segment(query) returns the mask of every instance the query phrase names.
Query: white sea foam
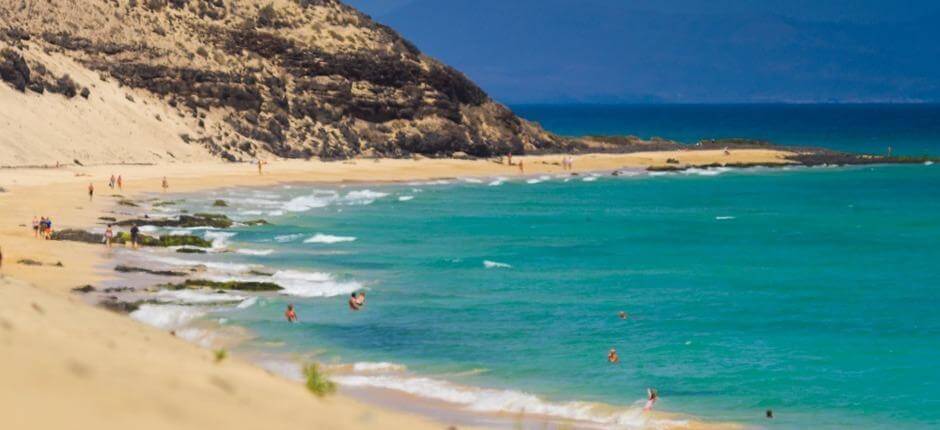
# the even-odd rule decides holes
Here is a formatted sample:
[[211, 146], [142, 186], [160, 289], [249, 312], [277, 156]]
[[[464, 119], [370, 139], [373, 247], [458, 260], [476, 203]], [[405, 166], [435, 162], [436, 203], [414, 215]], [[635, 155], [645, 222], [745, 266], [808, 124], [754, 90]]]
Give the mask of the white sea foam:
[[359, 373], [379, 373], [402, 372], [406, 370], [406, 366], [400, 364], [385, 362], [357, 362], [352, 365], [352, 371]]
[[149, 260], [164, 264], [171, 266], [187, 267], [202, 266], [211, 269], [229, 273], [246, 272], [251, 270], [257, 266], [247, 264], [231, 263], [204, 261], [186, 260], [173, 257], [161, 256], [154, 255], [149, 257]]
[[581, 180], [584, 182], [592, 182], [597, 180], [597, 177], [591, 176], [587, 176], [589, 177], [585, 177]]
[[[252, 306], [257, 303], [258, 299], [258, 297], [250, 297], [240, 302], [236, 307], [240, 309], [244, 309]], [[227, 320], [223, 318], [221, 320], [220, 318], [220, 323], [224, 324]]]
[[326, 234], [317, 233], [313, 236], [305, 240], [304, 239], [304, 243], [310, 243], [329, 244], [355, 241], [357, 237], [347, 236], [337, 236]]
[[611, 411], [608, 406], [585, 402], [570, 402], [558, 403], [546, 401], [532, 394], [513, 390], [500, 390], [463, 386], [441, 380], [424, 377], [416, 377], [392, 375], [347, 375], [333, 376], [333, 380], [342, 385], [353, 387], [373, 387], [393, 390], [459, 405], [469, 410], [477, 412], [518, 414], [522, 413], [589, 422], [612, 426], [621, 426], [631, 428], [639, 428], [651, 424], [638, 406]]
[[260, 256], [264, 256], [269, 255], [274, 253], [274, 249], [238, 249], [236, 252], [240, 254], [247, 255]]
[[240, 215], [255, 216], [259, 216], [264, 214], [264, 212], [260, 210], [242, 210], [238, 212]]
[[228, 240], [236, 235], [236, 233], [229, 232], [209, 231], [204, 232], [204, 238], [212, 242], [212, 248], [216, 249], [216, 250], [225, 248], [228, 244]]
[[934, 164], [934, 162], [929, 160], [924, 162], [924, 165], [929, 166]]
[[512, 268], [512, 266], [508, 264], [504, 263], [487, 260], [483, 260], [483, 264], [485, 268]]
[[321, 208], [329, 206], [330, 203], [336, 199], [337, 195], [335, 192], [319, 192], [311, 195], [296, 197], [283, 204], [282, 209], [291, 212], [304, 212], [316, 208]]
[[281, 216], [285, 213], [283, 211], [279, 210], [275, 210], [267, 213], [268, 216], [275, 217]]
[[676, 174], [673, 172], [659, 172], [653, 171], [655, 172], [648, 172], [648, 175], [651, 176], [671, 176]]
[[376, 200], [388, 196], [388, 193], [378, 192], [366, 189], [364, 190], [351, 191], [344, 196], [344, 201], [350, 204], [360, 204], [365, 205], [373, 203]]
[[481, 179], [469, 177], [467, 178], [462, 178], [462, 181], [467, 183], [478, 184], [483, 183], [483, 181]]
[[529, 184], [537, 184], [543, 182], [543, 180], [535, 178], [531, 179], [526, 180], [526, 183]]
[[145, 233], [154, 233], [160, 230], [158, 227], [150, 225], [144, 225], [139, 227], [140, 232]]
[[176, 336], [190, 342], [198, 345], [204, 348], [211, 348], [214, 342], [217, 337], [217, 333], [215, 331], [192, 327], [189, 327], [175, 330]]
[[488, 186], [500, 186], [504, 184], [508, 179], [504, 177], [498, 177], [488, 183]]
[[294, 234], [280, 235], [273, 237], [276, 242], [284, 243], [291, 242], [304, 237], [306, 235], [299, 233]]
[[173, 330], [184, 326], [195, 319], [205, 315], [205, 310], [194, 306], [176, 305], [158, 305], [145, 304], [129, 315], [136, 320], [152, 326], [166, 330]]
[[248, 297], [230, 294], [193, 290], [164, 290], [156, 293], [156, 299], [161, 302], [183, 304], [210, 304], [233, 303], [239, 303], [249, 298]]
[[327, 273], [315, 272], [304, 272], [288, 270], [283, 270], [275, 273], [271, 278], [271, 280], [284, 288], [281, 294], [303, 297], [332, 297], [351, 294], [353, 292], [362, 289], [362, 285], [358, 282], [350, 281], [343, 282], [334, 280], [333, 276]]
[[408, 195], [404, 195], [406, 196], [400, 196], [398, 199], [398, 200], [403, 202], [405, 201], [409, 201], [414, 199], [414, 196]]
[[732, 220], [736, 218], [733, 216], [717, 216], [716, 215], [715, 220]]

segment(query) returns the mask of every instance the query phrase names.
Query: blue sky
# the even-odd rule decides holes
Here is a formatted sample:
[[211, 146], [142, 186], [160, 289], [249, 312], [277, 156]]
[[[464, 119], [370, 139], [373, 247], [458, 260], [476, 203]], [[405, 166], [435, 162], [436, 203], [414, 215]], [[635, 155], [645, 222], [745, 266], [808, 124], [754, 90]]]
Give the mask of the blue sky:
[[346, 0], [378, 20], [393, 27], [427, 53], [462, 70], [498, 100], [509, 103], [766, 102], [940, 102], [940, 1], [912, 0], [793, 0], [783, 1], [707, 0]]

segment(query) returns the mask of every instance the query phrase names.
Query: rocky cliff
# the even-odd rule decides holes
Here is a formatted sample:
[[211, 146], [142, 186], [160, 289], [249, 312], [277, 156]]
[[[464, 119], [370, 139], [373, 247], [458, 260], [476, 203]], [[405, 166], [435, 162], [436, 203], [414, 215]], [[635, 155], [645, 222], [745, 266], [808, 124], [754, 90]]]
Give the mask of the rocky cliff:
[[[478, 156], [565, 149], [574, 144], [515, 116], [458, 71], [427, 56], [388, 27], [335, 0], [0, 0], [0, 78], [16, 91], [41, 97], [61, 97], [77, 103], [96, 96], [97, 84], [127, 89], [126, 103], [135, 103], [134, 94], [172, 114], [181, 144], [204, 146], [211, 154], [233, 161], [252, 159], [259, 156], [345, 158], [362, 154], [380, 156], [449, 155], [459, 151]], [[61, 57], [96, 75], [100, 82], [80, 82], [61, 68], [45, 64]]]

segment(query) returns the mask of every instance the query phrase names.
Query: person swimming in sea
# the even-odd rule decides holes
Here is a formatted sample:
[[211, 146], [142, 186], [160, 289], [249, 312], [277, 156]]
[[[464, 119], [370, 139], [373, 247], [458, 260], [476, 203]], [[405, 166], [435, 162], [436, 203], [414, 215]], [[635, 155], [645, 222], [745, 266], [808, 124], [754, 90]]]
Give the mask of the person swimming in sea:
[[619, 356], [615, 348], [611, 348], [608, 353], [607, 360], [608, 358], [608, 362], [614, 364], [619, 363]]
[[297, 317], [293, 304], [288, 304], [285, 313], [285, 317], [289, 323], [293, 323], [297, 321]]
[[644, 407], [644, 411], [651, 411], [658, 398], [658, 393], [656, 389], [652, 388], [648, 388], [647, 392], [648, 394], [648, 401]]
[[620, 311], [618, 314], [618, 315], [621, 320], [625, 320], [627, 319], [629, 315], [624, 311]]
[[353, 292], [349, 300], [349, 306], [351, 310], [356, 311], [360, 310], [365, 304], [365, 292]]

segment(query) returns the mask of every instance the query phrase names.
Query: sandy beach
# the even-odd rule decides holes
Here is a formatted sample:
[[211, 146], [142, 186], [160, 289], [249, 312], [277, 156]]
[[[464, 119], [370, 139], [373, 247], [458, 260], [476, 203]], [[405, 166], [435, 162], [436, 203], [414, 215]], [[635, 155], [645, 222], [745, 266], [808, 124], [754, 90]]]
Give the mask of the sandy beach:
[[[233, 186], [257, 186], [288, 182], [398, 181], [470, 176], [507, 176], [524, 174], [517, 168], [489, 160], [381, 160], [362, 159], [342, 162], [273, 161], [259, 174], [255, 165], [211, 162], [152, 165], [108, 165], [46, 169], [2, 169], [0, 177], [0, 245], [4, 254], [0, 287], [0, 379], [4, 380], [0, 401], [6, 413], [0, 414], [0, 427], [40, 429], [65, 428], [201, 428], [262, 428], [279, 425], [343, 429], [370, 428], [400, 429], [447, 428], [451, 423], [371, 406], [341, 394], [318, 400], [298, 384], [274, 375], [235, 357], [216, 364], [210, 352], [129, 318], [87, 305], [69, 290], [111, 277], [104, 246], [34, 239], [29, 224], [34, 216], [50, 216], [56, 229], [89, 227], [97, 224], [99, 216], [113, 215], [117, 202], [106, 182], [112, 173], [124, 177], [123, 197], [160, 192], [161, 179], [166, 175], [172, 192], [186, 192]], [[767, 150], [738, 150], [726, 155], [719, 151], [654, 152], [613, 155], [582, 155], [575, 158], [574, 170], [582, 172], [665, 165], [670, 157], [691, 165], [719, 163], [785, 163], [786, 152]], [[515, 157], [525, 163], [525, 174], [561, 173], [560, 156]], [[92, 182], [97, 193], [90, 202], [86, 191]], [[41, 266], [17, 263], [24, 258], [40, 262]]]

